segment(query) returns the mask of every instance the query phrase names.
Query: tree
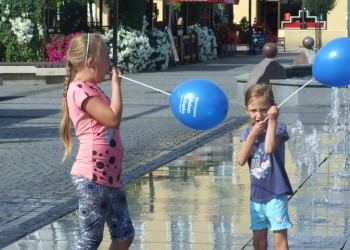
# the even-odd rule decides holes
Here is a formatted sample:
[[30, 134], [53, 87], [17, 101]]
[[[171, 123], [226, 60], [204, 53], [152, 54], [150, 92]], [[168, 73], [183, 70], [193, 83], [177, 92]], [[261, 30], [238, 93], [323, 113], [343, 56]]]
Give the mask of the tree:
[[62, 35], [68, 35], [72, 33], [77, 32], [83, 31], [88, 32], [89, 30], [87, 18], [87, 4], [86, 0], [82, 1], [82, 0], [78, 1], [65, 1], [63, 5], [60, 6], [60, 18], [59, 27]]
[[[119, 23], [127, 27], [129, 27], [133, 29], [140, 30], [142, 29], [143, 21], [143, 16], [145, 15], [146, 11], [146, 4], [144, 0], [118, 0], [118, 23]], [[113, 0], [104, 0], [104, 3], [111, 8], [113, 8]]]
[[317, 16], [317, 27], [315, 28], [316, 46], [317, 49], [322, 47], [322, 41], [320, 21], [322, 20], [322, 15], [329, 14], [335, 7], [337, 3], [337, 0], [303, 0], [304, 7], [311, 12], [316, 14]]
[[181, 4], [180, 11], [180, 15], [184, 18], [185, 24], [186, 26], [186, 18], [187, 20], [187, 26], [189, 26], [193, 25], [197, 23], [201, 23], [202, 19], [206, 14], [207, 10], [207, 3], [201, 2], [184, 2], [186, 3]]
[[325, 13], [329, 14], [329, 12], [335, 8], [337, 1], [338, 0], [303, 0], [305, 8], [314, 13], [319, 14]]

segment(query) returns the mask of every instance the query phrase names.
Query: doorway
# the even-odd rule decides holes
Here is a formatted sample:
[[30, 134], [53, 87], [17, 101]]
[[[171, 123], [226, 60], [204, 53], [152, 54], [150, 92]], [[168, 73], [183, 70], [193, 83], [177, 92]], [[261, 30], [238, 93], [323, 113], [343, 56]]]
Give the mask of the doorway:
[[260, 0], [259, 3], [259, 8], [258, 8], [260, 16], [261, 17], [257, 19], [262, 23], [266, 23], [266, 33], [274, 35], [277, 35], [278, 29], [278, 1], [274, 1]]

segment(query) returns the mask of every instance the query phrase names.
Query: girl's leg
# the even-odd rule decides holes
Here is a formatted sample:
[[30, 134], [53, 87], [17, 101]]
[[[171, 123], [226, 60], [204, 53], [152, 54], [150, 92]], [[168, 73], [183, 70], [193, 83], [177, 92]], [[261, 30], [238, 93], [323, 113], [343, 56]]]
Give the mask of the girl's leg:
[[124, 188], [120, 187], [121, 188], [114, 188], [111, 190], [110, 199], [111, 207], [107, 221], [107, 225], [108, 225], [112, 241], [109, 250], [127, 250], [132, 242], [134, 237], [135, 232], [130, 216], [126, 196]]
[[287, 250], [289, 249], [287, 235], [287, 229], [282, 230], [274, 231], [273, 236], [274, 234], [274, 249], [277, 250]]
[[274, 235], [274, 249], [279, 250], [285, 250], [289, 249], [288, 244], [287, 233], [287, 229], [292, 226], [289, 216], [288, 211], [288, 200], [287, 195], [280, 195], [268, 203], [268, 215], [271, 225], [271, 230]]
[[100, 186], [93, 183], [86, 179], [78, 177], [73, 176], [72, 178], [77, 194], [79, 202], [79, 236], [77, 244], [77, 249], [86, 250], [96, 250], [102, 240], [103, 236], [103, 232], [105, 220], [104, 219], [103, 212], [104, 212], [100, 205], [104, 202], [104, 198], [100, 191]]
[[267, 250], [268, 244], [267, 237], [268, 231], [267, 227], [266, 229], [258, 230], [254, 230], [253, 233], [253, 245], [255, 250]]
[[109, 248], [109, 250], [128, 250], [130, 245], [131, 245], [132, 242], [134, 237], [132, 237], [134, 236], [130, 237], [124, 241], [116, 243], [117, 242], [112, 242]]

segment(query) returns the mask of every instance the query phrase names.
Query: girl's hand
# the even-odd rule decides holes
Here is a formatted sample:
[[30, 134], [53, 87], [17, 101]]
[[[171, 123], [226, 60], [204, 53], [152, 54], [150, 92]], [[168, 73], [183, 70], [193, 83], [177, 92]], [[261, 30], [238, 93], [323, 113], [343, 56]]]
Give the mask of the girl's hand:
[[111, 71], [110, 72], [110, 79], [112, 80], [112, 84], [116, 83], [116, 84], [120, 85], [122, 77], [121, 79], [121, 73], [120, 69], [113, 66]]
[[279, 108], [275, 105], [273, 106], [271, 106], [270, 109], [269, 109], [267, 114], [269, 118], [269, 120], [277, 120], [279, 115]]
[[252, 129], [251, 133], [256, 137], [263, 133], [266, 129], [267, 128], [267, 124], [263, 121], [261, 121], [257, 123], [252, 127]]

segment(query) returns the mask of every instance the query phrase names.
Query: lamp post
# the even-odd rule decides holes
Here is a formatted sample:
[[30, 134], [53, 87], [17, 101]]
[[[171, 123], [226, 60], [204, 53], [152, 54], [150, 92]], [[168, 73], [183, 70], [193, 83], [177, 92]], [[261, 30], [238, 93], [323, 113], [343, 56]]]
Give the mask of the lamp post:
[[306, 29], [307, 28], [305, 22], [305, 9], [303, 0], [301, 5], [302, 11], [302, 15], [301, 19], [302, 17], [301, 27], [299, 28], [303, 29]]
[[45, 3], [43, 19], [43, 23], [44, 31], [43, 29], [44, 34], [43, 49], [43, 56], [45, 59], [45, 41], [49, 40], [48, 39], [49, 20], [50, 16], [49, 15], [49, 7], [48, 0], [45, 0]]
[[102, 22], [103, 16], [103, 0], [100, 0], [99, 4], [100, 8], [98, 9], [100, 9], [99, 14], [100, 28], [101, 32], [103, 28], [103, 20]]
[[249, 33], [250, 37], [249, 46], [249, 52], [251, 55], [252, 51], [252, 27], [251, 20], [252, 4], [252, 0], [249, 0], [248, 14], [249, 26]]
[[113, 47], [113, 66], [117, 67], [117, 47], [117, 38], [118, 20], [118, 0], [113, 0], [113, 21], [112, 25], [113, 29], [113, 43], [112, 41]]
[[153, 18], [153, 6], [154, 2], [153, 0], [149, 0], [148, 9], [149, 16], [148, 17], [150, 23], [149, 24], [148, 28], [151, 29], [154, 27]]
[[261, 19], [263, 19], [259, 21], [262, 23], [266, 23], [266, 0], [263, 0], [262, 2], [262, 6], [261, 11], [262, 9], [261, 14]]

